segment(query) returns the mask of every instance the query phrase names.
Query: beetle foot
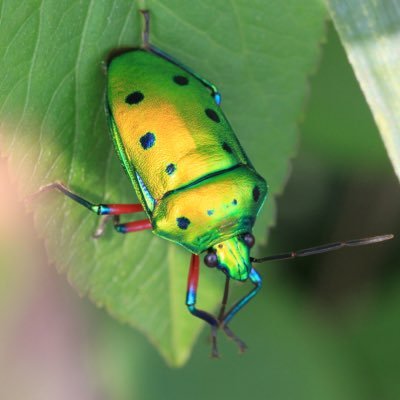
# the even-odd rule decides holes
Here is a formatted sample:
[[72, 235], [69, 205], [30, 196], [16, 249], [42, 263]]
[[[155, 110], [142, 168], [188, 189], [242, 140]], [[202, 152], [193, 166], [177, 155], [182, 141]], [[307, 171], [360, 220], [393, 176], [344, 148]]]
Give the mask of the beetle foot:
[[94, 239], [98, 239], [99, 238], [103, 235], [105, 231], [106, 225], [110, 219], [114, 216], [110, 215], [104, 215], [102, 216], [101, 217], [99, 223], [95, 231], [92, 236]]
[[211, 358], [216, 359], [220, 358], [218, 350], [217, 341], [217, 328], [213, 326], [212, 328], [211, 326], [211, 347], [212, 345], [211, 352]]
[[221, 327], [224, 331], [228, 338], [234, 341], [238, 347], [239, 349], [239, 353], [244, 353], [247, 349], [248, 348], [245, 342], [241, 340], [238, 336], [236, 336], [230, 328], [226, 325], [222, 325]]
[[40, 188], [35, 192], [28, 195], [24, 198], [24, 201], [29, 202], [27, 203], [34, 201], [43, 193], [54, 190], [58, 190], [62, 191], [65, 190], [69, 191], [68, 187], [63, 183], [61, 181], [58, 181], [51, 183], [40, 186]]

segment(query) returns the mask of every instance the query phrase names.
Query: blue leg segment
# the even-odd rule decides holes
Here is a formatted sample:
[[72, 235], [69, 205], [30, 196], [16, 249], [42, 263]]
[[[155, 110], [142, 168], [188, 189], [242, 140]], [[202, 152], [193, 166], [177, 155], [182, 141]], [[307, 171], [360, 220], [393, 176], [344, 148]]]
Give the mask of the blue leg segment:
[[262, 285], [262, 280], [260, 276], [256, 270], [252, 267], [249, 277], [250, 281], [256, 286], [244, 297], [235, 304], [225, 315], [222, 321], [222, 325], [227, 325], [231, 320], [260, 290]]
[[228, 337], [234, 341], [238, 346], [240, 352], [244, 352], [247, 347], [245, 343], [240, 339], [236, 336], [228, 326], [228, 324], [235, 315], [256, 295], [261, 288], [262, 281], [260, 276], [256, 270], [253, 267], [249, 275], [249, 278], [255, 287], [244, 297], [235, 304], [225, 315], [222, 319], [220, 326]]

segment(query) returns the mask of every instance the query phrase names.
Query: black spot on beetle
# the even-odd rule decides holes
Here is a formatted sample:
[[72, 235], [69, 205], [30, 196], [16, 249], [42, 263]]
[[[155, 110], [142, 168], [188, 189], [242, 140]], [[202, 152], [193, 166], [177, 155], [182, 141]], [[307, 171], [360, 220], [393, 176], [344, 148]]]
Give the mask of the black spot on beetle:
[[208, 117], [215, 122], [219, 123], [220, 121], [220, 119], [218, 115], [214, 110], [208, 108], [204, 110], [206, 111], [205, 112]]
[[174, 173], [176, 169], [176, 166], [173, 164], [171, 163], [167, 165], [166, 170], [165, 170], [168, 175], [170, 175]]
[[131, 105], [140, 103], [144, 98], [144, 97], [143, 93], [139, 91], [135, 91], [126, 96], [125, 101], [127, 104]]
[[177, 224], [180, 229], [185, 230], [187, 229], [190, 223], [190, 220], [188, 218], [184, 217], [180, 217], [175, 220], [177, 220]]
[[178, 75], [173, 77], [173, 81], [177, 84], [183, 86], [187, 85], [189, 82], [188, 78], [185, 77], [180, 75]]
[[237, 199], [233, 199], [232, 203], [233, 205], [237, 205], [238, 202]]
[[260, 196], [260, 190], [258, 186], [255, 186], [253, 189], [252, 193], [254, 201], [257, 202]]
[[233, 153], [231, 152], [233, 152], [231, 147], [225, 142], [223, 142], [222, 147], [222, 149], [231, 154]]
[[140, 138], [140, 142], [143, 149], [146, 150], [152, 147], [155, 143], [156, 138], [154, 134], [155, 133], [148, 132]]
[[214, 210], [207, 210], [207, 214], [210, 216], [214, 214]]

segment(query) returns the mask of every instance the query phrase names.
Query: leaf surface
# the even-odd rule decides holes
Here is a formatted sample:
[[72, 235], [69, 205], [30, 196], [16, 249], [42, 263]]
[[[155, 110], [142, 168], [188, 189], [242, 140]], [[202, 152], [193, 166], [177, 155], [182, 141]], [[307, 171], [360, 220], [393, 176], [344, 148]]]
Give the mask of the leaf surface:
[[[59, 180], [90, 201], [106, 203], [136, 202], [136, 198], [114, 152], [107, 130], [103, 101], [106, 78], [102, 71], [102, 62], [113, 49], [139, 44], [141, 22], [137, 3], [130, 1], [110, 2], [106, 1], [38, 0], [16, 3], [9, 0], [1, 0], [0, 59], [2, 74], [0, 78], [0, 142], [2, 154], [8, 156], [10, 171], [18, 180], [22, 197], [35, 192], [40, 185]], [[210, 1], [192, 2], [152, 0], [140, 5], [148, 8], [152, 14], [151, 38], [152, 42], [216, 84], [222, 93], [224, 110], [255, 167], [270, 183], [270, 196], [255, 229], [258, 243], [265, 243], [267, 228], [274, 222], [276, 194], [282, 191], [297, 144], [296, 123], [300, 116], [307, 88], [307, 76], [316, 67], [325, 14], [324, 7], [316, 0], [305, 2], [292, 1], [236, 0], [226, 2]], [[116, 234], [109, 226], [103, 238], [91, 239], [99, 218], [58, 193], [44, 195], [33, 204], [36, 227], [46, 242], [49, 257], [76, 289], [119, 320], [134, 326], [145, 334], [171, 365], [182, 365], [188, 358], [195, 340], [204, 324], [189, 314], [184, 305], [189, 254], [146, 231], [125, 236]], [[214, 310], [222, 294], [223, 275], [202, 270], [198, 299], [200, 308]]]

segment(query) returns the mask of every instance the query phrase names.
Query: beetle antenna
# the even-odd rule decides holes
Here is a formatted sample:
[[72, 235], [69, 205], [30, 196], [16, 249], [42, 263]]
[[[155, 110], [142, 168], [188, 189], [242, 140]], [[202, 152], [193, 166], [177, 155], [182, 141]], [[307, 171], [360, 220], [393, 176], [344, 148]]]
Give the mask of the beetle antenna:
[[280, 254], [258, 258], [250, 258], [251, 263], [262, 263], [270, 261], [284, 260], [289, 259], [308, 256], [316, 254], [324, 253], [340, 249], [346, 247], [354, 247], [373, 244], [389, 240], [395, 236], [392, 234], [387, 234], [368, 238], [356, 239], [340, 242], [331, 243], [318, 246], [310, 248]]

